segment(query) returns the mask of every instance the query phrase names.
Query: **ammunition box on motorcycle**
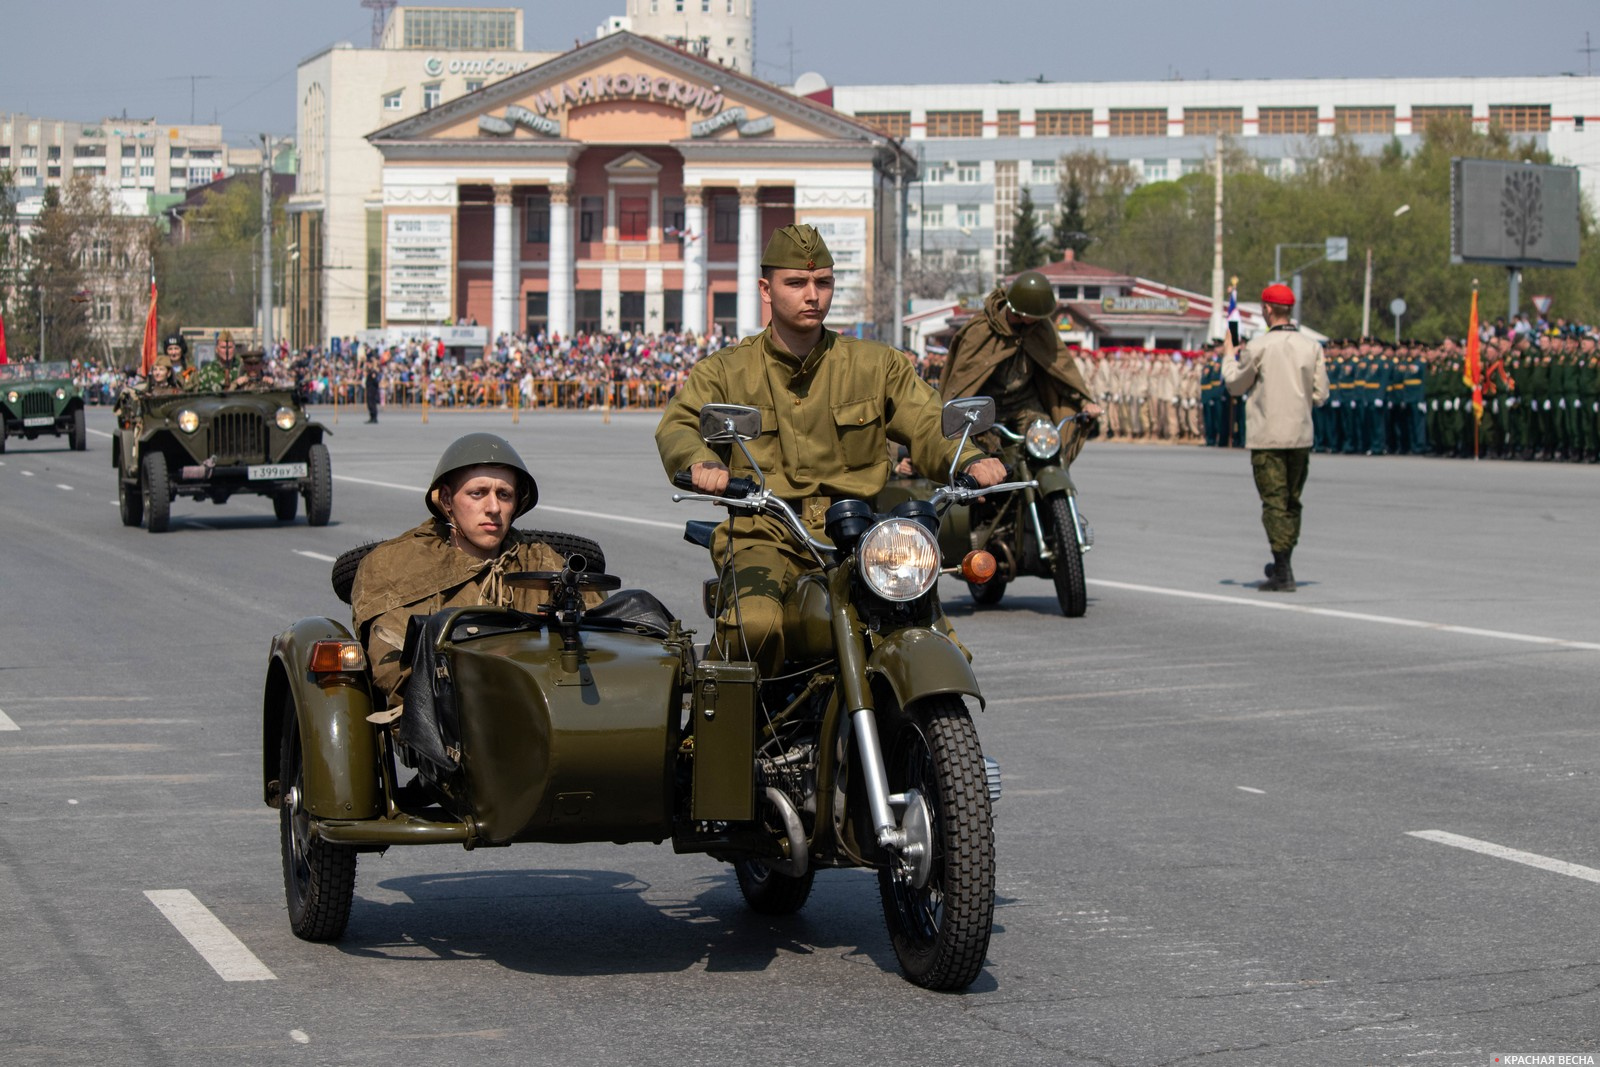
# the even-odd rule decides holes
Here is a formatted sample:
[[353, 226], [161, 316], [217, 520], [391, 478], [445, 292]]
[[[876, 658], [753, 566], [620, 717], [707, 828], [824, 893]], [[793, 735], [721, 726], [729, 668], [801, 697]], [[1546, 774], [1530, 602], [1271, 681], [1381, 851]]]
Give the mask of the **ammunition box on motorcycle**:
[[746, 662], [700, 662], [695, 670], [691, 727], [694, 737], [694, 767], [692, 817], [704, 821], [748, 821], [754, 817], [754, 767], [752, 759], [759, 680], [755, 664]]
[[507, 633], [456, 643], [449, 661], [459, 705], [462, 771], [482, 843], [609, 841], [660, 841], [671, 835], [672, 774], [676, 744], [674, 713], [681, 705], [681, 657], [674, 649], [630, 634], [584, 631], [577, 670], [564, 669], [561, 633]]

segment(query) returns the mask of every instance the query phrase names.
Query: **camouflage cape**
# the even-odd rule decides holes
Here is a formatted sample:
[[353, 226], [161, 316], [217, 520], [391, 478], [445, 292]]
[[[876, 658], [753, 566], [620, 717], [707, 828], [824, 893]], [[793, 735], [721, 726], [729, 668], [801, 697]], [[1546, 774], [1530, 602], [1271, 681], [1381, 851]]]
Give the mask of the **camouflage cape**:
[[[452, 546], [445, 524], [431, 517], [412, 530], [375, 546], [360, 564], [353, 583], [351, 600], [355, 632], [367, 649], [374, 680], [387, 694], [398, 694], [406, 672], [401, 656], [408, 619], [413, 615], [429, 614], [446, 608], [490, 604], [531, 612], [548, 598], [548, 591], [526, 585], [501, 584], [501, 575], [521, 571], [560, 571], [566, 560], [551, 547], [514, 528], [508, 534], [499, 557], [482, 561]], [[584, 600], [592, 606], [600, 600], [599, 594], [587, 593]]]
[[[998, 287], [985, 300], [983, 311], [960, 329], [950, 345], [945, 370], [941, 377], [941, 397], [946, 400], [981, 394], [989, 377], [1016, 352], [1020, 336], [1007, 320], [1005, 310], [1006, 290]], [[1022, 327], [1020, 335], [1021, 349], [1036, 366], [1034, 382], [1041, 401], [1056, 421], [1076, 414], [1092, 397], [1072, 355], [1060, 341], [1052, 321], [1042, 320]]]
[[233, 363], [224, 364], [221, 360], [213, 360], [200, 367], [194, 378], [189, 384], [190, 389], [197, 392], [212, 392], [224, 390], [231, 386], [238, 373], [237, 365]]

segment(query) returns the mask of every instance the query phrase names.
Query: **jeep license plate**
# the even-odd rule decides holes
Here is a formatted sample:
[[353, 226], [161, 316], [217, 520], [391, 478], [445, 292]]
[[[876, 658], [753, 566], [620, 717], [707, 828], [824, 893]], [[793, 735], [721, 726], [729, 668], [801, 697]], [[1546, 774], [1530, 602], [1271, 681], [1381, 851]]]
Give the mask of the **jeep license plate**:
[[282, 464], [249, 465], [247, 469], [247, 480], [267, 480], [302, 479], [307, 476], [307, 463], [290, 463]]
[[23, 425], [26, 427], [42, 427], [54, 425], [54, 417], [45, 416], [43, 417], [32, 417], [23, 419]]

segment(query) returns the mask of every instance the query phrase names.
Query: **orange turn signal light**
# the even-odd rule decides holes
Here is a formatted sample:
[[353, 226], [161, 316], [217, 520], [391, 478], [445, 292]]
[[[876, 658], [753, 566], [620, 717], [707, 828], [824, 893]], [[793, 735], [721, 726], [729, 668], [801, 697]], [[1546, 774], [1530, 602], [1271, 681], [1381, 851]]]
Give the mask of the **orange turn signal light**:
[[960, 569], [962, 577], [973, 584], [985, 584], [993, 578], [997, 571], [997, 564], [993, 555], [983, 550], [971, 550], [964, 556]]
[[364, 670], [367, 665], [364, 650], [359, 642], [353, 641], [324, 640], [315, 642], [311, 647], [308, 666], [312, 674], [350, 673]]

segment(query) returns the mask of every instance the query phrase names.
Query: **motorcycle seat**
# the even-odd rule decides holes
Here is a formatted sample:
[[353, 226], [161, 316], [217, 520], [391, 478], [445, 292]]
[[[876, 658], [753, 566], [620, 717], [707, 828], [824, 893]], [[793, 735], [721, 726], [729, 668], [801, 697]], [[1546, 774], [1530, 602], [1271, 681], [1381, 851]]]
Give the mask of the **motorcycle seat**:
[[640, 589], [617, 590], [600, 604], [583, 612], [581, 626], [586, 629], [627, 630], [659, 638], [668, 636], [674, 618], [662, 602], [650, 592]]
[[686, 522], [685, 527], [684, 540], [701, 547], [709, 548], [713, 532], [720, 523], [703, 520], [691, 520]]

